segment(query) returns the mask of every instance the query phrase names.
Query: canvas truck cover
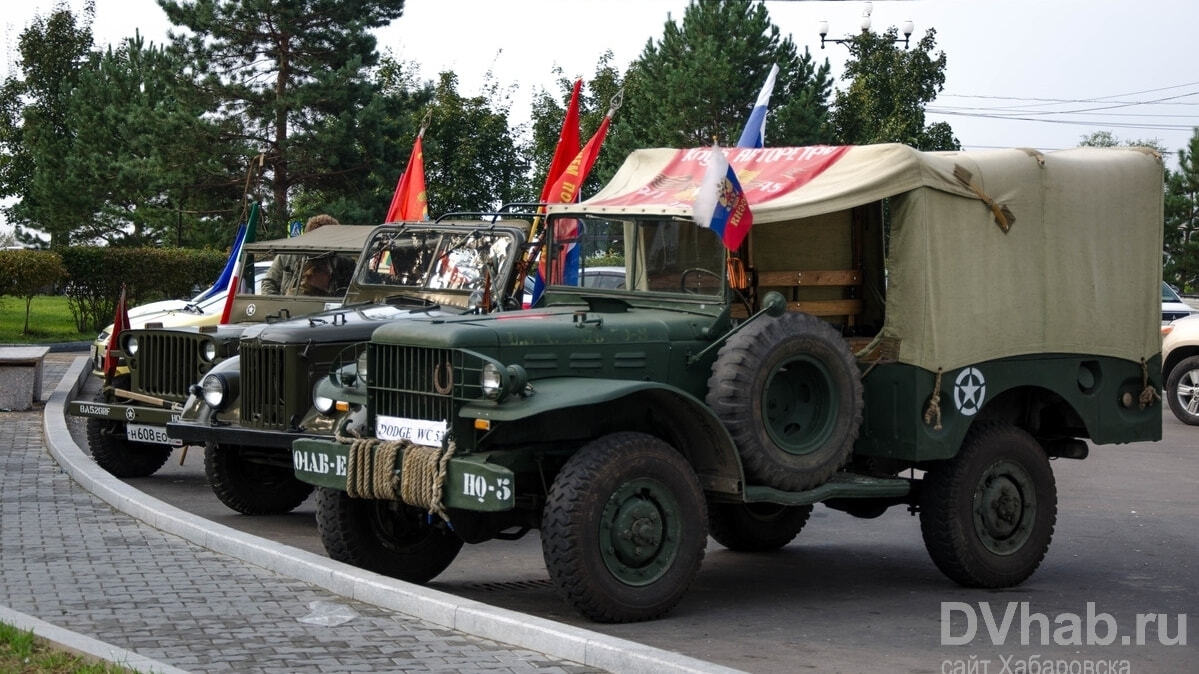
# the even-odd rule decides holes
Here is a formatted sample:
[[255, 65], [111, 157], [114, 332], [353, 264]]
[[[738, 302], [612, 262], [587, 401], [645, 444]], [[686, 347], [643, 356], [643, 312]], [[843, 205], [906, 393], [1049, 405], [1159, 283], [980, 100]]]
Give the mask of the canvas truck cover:
[[[1025, 149], [926, 153], [898, 144], [724, 150], [748, 197], [755, 224], [793, 222], [890, 198], [891, 229], [887, 259], [887, 293], [883, 337], [891, 341], [898, 360], [933, 371], [1023, 354], [1086, 353], [1142, 361], [1160, 353], [1160, 287], [1163, 216], [1161, 156], [1144, 148], [1078, 148], [1044, 154]], [[692, 218], [691, 204], [711, 150], [703, 148], [635, 150], [600, 193], [579, 204], [550, 206], [550, 212], [579, 212], [607, 218], [636, 214]]]
[[252, 253], [283, 254], [288, 253], [323, 250], [360, 253], [369, 234], [373, 231], [373, 227], [356, 225], [327, 225], [294, 237], [253, 242], [245, 245], [245, 251]]

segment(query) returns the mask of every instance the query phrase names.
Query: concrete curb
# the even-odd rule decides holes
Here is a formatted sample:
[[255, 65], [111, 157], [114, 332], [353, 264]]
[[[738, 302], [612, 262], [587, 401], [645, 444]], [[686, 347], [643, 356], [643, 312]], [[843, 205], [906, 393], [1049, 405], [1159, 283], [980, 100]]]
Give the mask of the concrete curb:
[[0, 622], [6, 623], [22, 630], [32, 631], [37, 638], [58, 648], [89, 659], [97, 659], [117, 664], [144, 674], [187, 674], [185, 671], [135, 653], [60, 627], [0, 605]]
[[72, 362], [47, 403], [43, 415], [44, 433], [49, 451], [65, 471], [84, 488], [117, 509], [155, 527], [215, 551], [352, 598], [465, 633], [614, 672], [643, 673], [730, 673], [739, 671], [680, 654], [474, 601], [376, 574], [308, 552], [270, 541], [200, 518], [140, 492], [102, 470], [74, 443], [65, 421], [65, 405], [90, 374], [88, 357], [79, 357]]

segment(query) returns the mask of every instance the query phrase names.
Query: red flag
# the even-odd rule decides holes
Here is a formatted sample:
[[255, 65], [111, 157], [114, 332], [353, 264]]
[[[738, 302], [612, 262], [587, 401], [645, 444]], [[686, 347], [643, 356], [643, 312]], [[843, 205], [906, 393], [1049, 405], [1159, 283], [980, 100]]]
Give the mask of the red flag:
[[126, 302], [126, 286], [122, 284], [113, 322], [113, 329], [110, 335], [105, 351], [104, 373], [107, 380], [111, 380], [114, 375], [118, 365], [118, 359], [114, 352], [118, 347], [118, 339], [122, 331], [130, 329], [130, 322]]
[[426, 188], [424, 175], [422, 142], [424, 127], [422, 127], [416, 139], [406, 168], [399, 180], [386, 217], [386, 222], [392, 222], [428, 219]]
[[549, 193], [548, 203], [569, 203], [574, 201], [582, 184], [586, 179], [595, 162], [611, 121], [611, 111], [605, 117], [596, 132], [588, 142], [578, 153], [555, 182]]
[[559, 177], [579, 151], [579, 94], [583, 83], [580, 77], [574, 84], [571, 97], [560, 133], [559, 140], [544, 183], [540, 198], [540, 202], [548, 202], [551, 189]]
[[[609, 110], [596, 132], [565, 169], [550, 190], [548, 203], [570, 203], [576, 200], [580, 189], [597, 159], [599, 151], [608, 129], [614, 110]], [[576, 239], [579, 233], [577, 220], [571, 219], [567, 220], [560, 219], [556, 222], [554, 232], [557, 262], [554, 282], [576, 285], [580, 264], [580, 248]], [[539, 267], [540, 278], [546, 278], [545, 256], [542, 256]]]

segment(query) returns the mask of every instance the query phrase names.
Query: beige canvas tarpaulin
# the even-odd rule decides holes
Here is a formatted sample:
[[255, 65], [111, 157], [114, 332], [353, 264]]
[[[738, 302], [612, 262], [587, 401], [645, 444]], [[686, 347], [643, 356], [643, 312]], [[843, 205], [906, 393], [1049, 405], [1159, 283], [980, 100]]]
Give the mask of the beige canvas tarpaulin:
[[[997, 358], [1037, 353], [1087, 353], [1141, 361], [1160, 352], [1160, 291], [1162, 236], [1162, 161], [1153, 151], [1134, 148], [1080, 148], [1043, 154], [1021, 149], [962, 152], [926, 153], [898, 144], [850, 147], [818, 174], [795, 187], [777, 190], [803, 171], [813, 155], [812, 148], [727, 149], [727, 155], [749, 196], [755, 224], [793, 222], [891, 198], [891, 229], [884, 336], [899, 340], [898, 360], [936, 372]], [[549, 209], [616, 217], [639, 214], [691, 217], [691, 200], [709, 148], [687, 150], [651, 149], [634, 151], [602, 191], [578, 205], [558, 205]], [[1005, 233], [980, 194], [1015, 216], [1010, 232]], [[969, 173], [971, 186], [954, 177], [958, 166]]]

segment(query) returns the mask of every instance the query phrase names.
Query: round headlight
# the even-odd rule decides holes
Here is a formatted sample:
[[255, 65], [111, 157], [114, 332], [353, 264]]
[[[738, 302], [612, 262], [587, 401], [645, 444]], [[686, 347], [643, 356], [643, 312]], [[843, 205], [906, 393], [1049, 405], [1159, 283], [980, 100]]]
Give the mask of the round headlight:
[[364, 350], [358, 357], [356, 362], [357, 374], [358, 379], [364, 383], [367, 381], [368, 363], [367, 352]]
[[227, 398], [227, 385], [223, 377], [213, 374], [209, 374], [203, 378], [200, 384], [201, 394], [206, 404], [219, 411]]
[[335, 403], [333, 399], [316, 394], [313, 395], [313, 405], [318, 412], [322, 414], [328, 414], [333, 410]]
[[130, 335], [125, 340], [124, 345], [125, 343], [124, 350], [128, 356], [132, 356], [136, 355], [138, 348], [138, 339], [136, 335]]
[[217, 349], [217, 344], [213, 341], [206, 341], [201, 345], [200, 352], [201, 358], [207, 362], [211, 362], [216, 359]]
[[493, 363], [487, 362], [482, 366], [481, 383], [481, 387], [485, 397], [491, 399], [498, 399], [502, 393], [503, 387], [503, 373], [501, 369]]

